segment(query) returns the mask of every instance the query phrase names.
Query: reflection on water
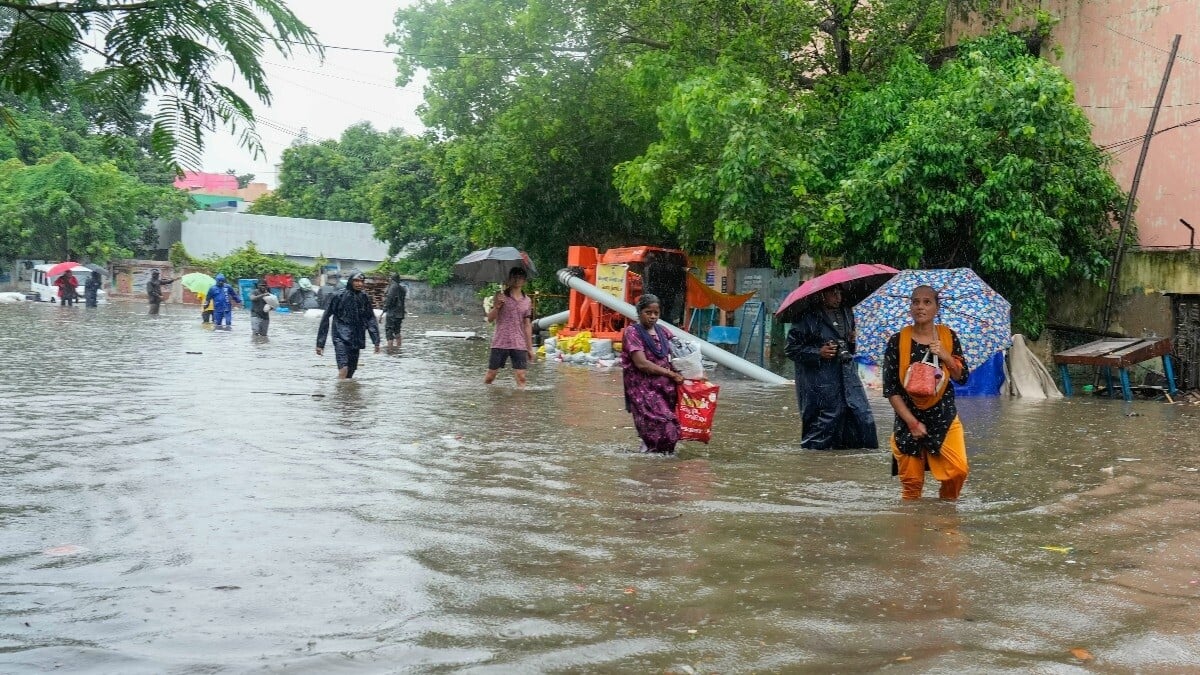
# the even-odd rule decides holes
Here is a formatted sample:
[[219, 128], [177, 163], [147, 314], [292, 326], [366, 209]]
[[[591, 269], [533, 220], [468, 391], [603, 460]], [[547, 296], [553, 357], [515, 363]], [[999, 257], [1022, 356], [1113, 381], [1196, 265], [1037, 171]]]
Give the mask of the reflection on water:
[[[393, 353], [365, 354], [356, 380], [338, 383], [332, 357], [313, 354], [316, 322], [282, 314], [272, 320], [270, 340], [252, 340], [244, 311], [229, 332], [203, 328], [192, 310], [171, 306], [148, 318], [142, 305], [117, 303], [95, 310], [0, 304], [0, 347], [5, 355], [0, 420], [0, 670], [123, 672], [289, 670], [425, 671], [844, 672], [882, 669], [994, 672], [1058, 671], [1079, 664], [1068, 650], [1083, 646], [1103, 669], [1119, 672], [1185, 671], [1200, 660], [1194, 605], [1200, 592], [1197, 407], [1087, 399], [1045, 402], [961, 399], [973, 470], [960, 503], [901, 504], [885, 452], [801, 452], [793, 391], [725, 378], [713, 444], [684, 444], [675, 458], [641, 456], [621, 396], [619, 371], [535, 364], [528, 391], [516, 391], [509, 376], [483, 387], [487, 342], [424, 339], [424, 329], [477, 329], [469, 319], [409, 317], [403, 347]], [[873, 396], [880, 429], [891, 428], [886, 403]]]

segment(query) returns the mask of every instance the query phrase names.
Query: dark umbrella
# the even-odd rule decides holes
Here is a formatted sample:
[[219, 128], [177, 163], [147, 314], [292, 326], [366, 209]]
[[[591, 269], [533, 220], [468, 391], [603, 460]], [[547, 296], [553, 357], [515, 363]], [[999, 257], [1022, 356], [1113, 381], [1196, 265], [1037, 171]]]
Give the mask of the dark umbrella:
[[87, 263], [83, 265], [90, 270], [98, 273], [106, 277], [108, 274], [105, 268], [101, 266], [91, 263]]
[[840, 285], [843, 291], [842, 301], [844, 306], [853, 306], [868, 296], [899, 272], [896, 269], [883, 264], [857, 264], [852, 266], [829, 271], [805, 282], [786, 297], [776, 312], [776, 317], [786, 322], [793, 322], [818, 303], [822, 291]]
[[507, 280], [512, 267], [522, 267], [530, 277], [535, 275], [536, 271], [528, 255], [512, 247], [494, 247], [470, 253], [456, 262], [454, 266], [455, 276], [477, 283], [503, 283]]

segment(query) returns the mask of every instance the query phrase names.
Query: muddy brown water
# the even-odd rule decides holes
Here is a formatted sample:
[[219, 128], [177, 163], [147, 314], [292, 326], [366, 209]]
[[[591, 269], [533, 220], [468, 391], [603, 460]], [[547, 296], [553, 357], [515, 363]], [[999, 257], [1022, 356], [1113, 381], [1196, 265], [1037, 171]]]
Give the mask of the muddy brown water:
[[[0, 672], [188, 673], [237, 672], [1015, 672], [1188, 672], [1200, 665], [1200, 433], [1200, 407], [1077, 398], [1065, 401], [960, 400], [973, 470], [960, 503], [901, 504], [883, 452], [802, 452], [792, 391], [725, 377], [713, 443], [684, 445], [674, 459], [639, 455], [616, 371], [537, 363], [528, 391], [516, 391], [507, 372], [491, 389], [481, 385], [486, 342], [421, 338], [429, 329], [483, 329], [465, 317], [415, 317], [406, 322], [406, 343], [398, 354], [366, 355], [356, 382], [335, 383], [332, 358], [312, 354], [316, 321], [277, 315], [267, 342], [253, 340], [243, 311], [231, 332], [204, 330], [190, 308], [170, 306], [154, 319], [138, 303], [117, 303], [96, 309], [0, 304]], [[871, 394], [881, 430], [891, 427], [886, 403]]]

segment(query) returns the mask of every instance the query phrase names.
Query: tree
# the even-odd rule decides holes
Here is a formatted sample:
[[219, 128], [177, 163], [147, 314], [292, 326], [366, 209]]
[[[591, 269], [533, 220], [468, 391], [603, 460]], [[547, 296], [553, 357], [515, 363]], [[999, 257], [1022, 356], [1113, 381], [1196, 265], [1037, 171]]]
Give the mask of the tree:
[[347, 128], [339, 140], [325, 140], [314, 144], [294, 145], [283, 152], [278, 187], [273, 194], [275, 198], [257, 200], [251, 209], [251, 213], [366, 223], [369, 218], [370, 205], [368, 194], [378, 172], [387, 166], [392, 150], [406, 136], [399, 130], [380, 132], [365, 122]]
[[443, 217], [443, 212], [453, 210], [453, 183], [438, 180], [438, 170], [443, 167], [446, 147], [431, 136], [405, 138], [395, 145], [391, 160], [373, 183], [369, 191], [370, 221], [374, 224], [376, 239], [389, 242], [389, 256], [401, 256], [393, 267], [397, 272], [420, 275], [435, 285], [448, 281], [452, 272], [451, 263], [470, 250], [469, 235], [461, 221]]
[[899, 59], [884, 82], [850, 97], [831, 136], [824, 170], [840, 179], [827, 196], [824, 217], [813, 221], [806, 231], [812, 250], [909, 267], [972, 267], [1013, 304], [1015, 329], [1035, 337], [1041, 333], [1049, 296], [1080, 279], [1101, 284], [1116, 246], [1113, 223], [1125, 200], [1109, 170], [1110, 158], [1091, 142], [1091, 124], [1074, 101], [1073, 87], [1060, 70], [1028, 52], [1024, 41], [1002, 33], [963, 46], [961, 57], [936, 70], [910, 56]]
[[[261, 63], [264, 44], [288, 56], [296, 45], [316, 53], [322, 52], [314, 33], [279, 0], [81, 0], [77, 2], [44, 2], [40, 0], [0, 0], [0, 22], [7, 26], [0, 40], [0, 89], [19, 95], [47, 96], [61, 93], [77, 53], [84, 50], [103, 56], [106, 64], [78, 82], [74, 93], [82, 99], [97, 102], [120, 118], [133, 118], [140, 110], [121, 106], [153, 92], [159, 100], [148, 137], [155, 154], [175, 165], [198, 166], [205, 131], [222, 125], [238, 135], [240, 142], [257, 156], [262, 152], [250, 103], [220, 81], [217, 70], [230, 65], [256, 98], [269, 105], [272, 96]], [[89, 36], [99, 32], [104, 38], [98, 43]]]
[[54, 153], [33, 165], [26, 165], [16, 158], [0, 164], [0, 251], [0, 257], [10, 258], [28, 255], [66, 261], [73, 251], [100, 262], [116, 257], [128, 257], [137, 249], [156, 218], [178, 219], [192, 207], [186, 194], [174, 189], [148, 186], [121, 172], [112, 164], [85, 164], [69, 153]]
[[225, 174], [233, 176], [236, 178], [239, 189], [244, 189], [255, 180], [256, 177], [254, 173], [238, 174], [235, 169], [228, 169]]

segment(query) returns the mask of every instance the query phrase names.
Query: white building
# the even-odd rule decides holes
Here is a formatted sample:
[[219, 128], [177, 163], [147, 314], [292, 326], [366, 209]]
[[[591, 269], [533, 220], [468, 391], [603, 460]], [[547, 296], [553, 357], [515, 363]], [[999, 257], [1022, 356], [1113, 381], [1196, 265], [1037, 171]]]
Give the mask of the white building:
[[310, 265], [320, 256], [342, 269], [369, 270], [388, 258], [387, 244], [374, 238], [374, 226], [368, 223], [333, 221], [256, 215], [228, 212], [196, 211], [181, 223], [159, 223], [159, 248], [164, 250], [180, 240], [189, 254], [195, 257], [225, 256], [252, 240], [260, 252], [280, 254], [301, 264]]

